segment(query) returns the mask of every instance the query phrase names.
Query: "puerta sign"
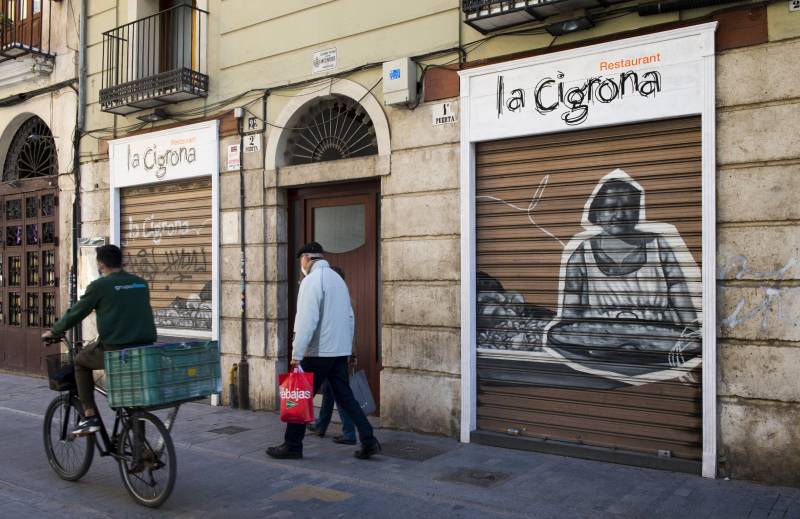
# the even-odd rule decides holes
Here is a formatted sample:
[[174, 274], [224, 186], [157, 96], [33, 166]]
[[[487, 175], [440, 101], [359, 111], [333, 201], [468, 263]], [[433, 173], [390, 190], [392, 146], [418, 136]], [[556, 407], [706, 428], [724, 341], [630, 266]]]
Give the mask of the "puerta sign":
[[111, 141], [109, 145], [112, 186], [116, 188], [147, 184], [210, 175], [216, 170], [218, 151], [218, 136], [217, 121], [212, 121]]
[[624, 42], [610, 51], [607, 45], [582, 48], [518, 61], [488, 68], [486, 73], [469, 77], [468, 95], [470, 135], [472, 141], [488, 140], [663, 118], [702, 112], [703, 73], [702, 58], [714, 49], [705, 49], [704, 38], [698, 35], [644, 44], [633, 41], [626, 46]]

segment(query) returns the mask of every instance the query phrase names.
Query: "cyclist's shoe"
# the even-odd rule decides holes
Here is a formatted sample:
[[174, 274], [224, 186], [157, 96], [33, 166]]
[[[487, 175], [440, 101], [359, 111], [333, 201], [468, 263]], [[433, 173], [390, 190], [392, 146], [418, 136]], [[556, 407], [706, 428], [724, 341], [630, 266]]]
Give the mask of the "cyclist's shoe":
[[145, 468], [145, 463], [141, 462], [135, 464], [128, 469], [128, 473], [131, 474], [138, 474], [144, 472]]
[[74, 436], [84, 436], [92, 434], [100, 430], [101, 424], [99, 417], [95, 416], [90, 416], [92, 417], [82, 418], [79, 422], [76, 429], [70, 433]]

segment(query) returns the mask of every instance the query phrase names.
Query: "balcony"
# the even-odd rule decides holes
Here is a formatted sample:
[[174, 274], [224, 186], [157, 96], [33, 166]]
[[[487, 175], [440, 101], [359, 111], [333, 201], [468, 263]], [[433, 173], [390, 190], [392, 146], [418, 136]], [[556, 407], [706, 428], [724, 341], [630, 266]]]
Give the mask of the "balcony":
[[[570, 24], [574, 20], [569, 19], [571, 14], [587, 9], [603, 7], [627, 0], [462, 0], [462, 9], [465, 14], [465, 22], [478, 31], [485, 34], [503, 29], [536, 21], [544, 21], [551, 17], [565, 17], [565, 26], [566, 32], [587, 28], [587, 22], [577, 20], [591, 20], [584, 15], [575, 18], [574, 23]], [[592, 22], [588, 21], [588, 26], [592, 26]]]
[[122, 115], [200, 97], [207, 97], [208, 83], [206, 50], [207, 42], [207, 11], [184, 4], [135, 21], [103, 33], [103, 69], [100, 96], [101, 109], [106, 112]]
[[0, 62], [18, 59], [28, 55], [40, 56], [50, 59], [55, 58], [50, 53], [52, 0], [0, 0], [0, 43]]

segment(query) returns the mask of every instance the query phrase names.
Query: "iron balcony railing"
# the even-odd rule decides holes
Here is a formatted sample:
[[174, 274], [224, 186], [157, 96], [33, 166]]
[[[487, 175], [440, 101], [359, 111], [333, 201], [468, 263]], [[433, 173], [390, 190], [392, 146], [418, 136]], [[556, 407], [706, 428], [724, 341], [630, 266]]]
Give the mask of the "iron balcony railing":
[[207, 60], [206, 56], [208, 12], [189, 5], [184, 4], [129, 23], [103, 33], [103, 69], [100, 99], [102, 110], [123, 115], [146, 109], [208, 95]]
[[564, 15], [583, 9], [601, 9], [627, 0], [462, 0], [461, 4], [465, 17], [465, 22], [482, 33], [487, 33], [505, 28], [537, 21], [544, 21], [553, 16]]
[[34, 54], [51, 58], [54, 57], [50, 53], [52, 26], [52, 0], [0, 0], [0, 52], [0, 62], [16, 59], [28, 54]]

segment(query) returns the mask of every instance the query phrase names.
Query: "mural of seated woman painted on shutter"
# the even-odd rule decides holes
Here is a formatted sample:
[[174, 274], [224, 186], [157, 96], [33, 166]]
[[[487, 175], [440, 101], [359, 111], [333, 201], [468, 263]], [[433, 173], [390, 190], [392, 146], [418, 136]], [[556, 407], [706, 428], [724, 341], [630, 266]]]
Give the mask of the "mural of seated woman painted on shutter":
[[701, 377], [701, 134], [699, 117], [668, 120], [477, 144], [477, 265], [478, 429], [693, 460], [702, 458]]

